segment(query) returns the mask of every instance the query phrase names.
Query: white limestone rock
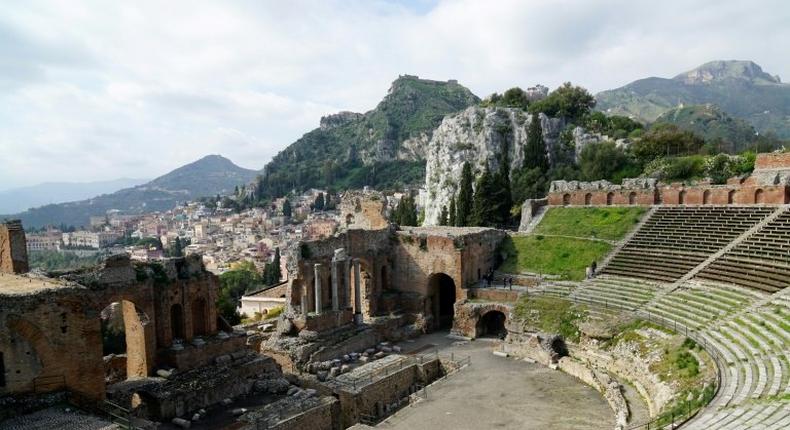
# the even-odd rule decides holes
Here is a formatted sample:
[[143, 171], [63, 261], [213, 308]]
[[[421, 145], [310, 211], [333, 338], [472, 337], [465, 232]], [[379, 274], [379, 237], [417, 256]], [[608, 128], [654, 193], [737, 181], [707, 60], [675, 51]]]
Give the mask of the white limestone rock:
[[[435, 130], [426, 150], [426, 209], [424, 225], [436, 225], [443, 206], [449, 206], [451, 198], [456, 192], [460, 181], [463, 163], [468, 161], [475, 172], [482, 172], [487, 165], [492, 171], [498, 170], [502, 149], [507, 145], [512, 172], [522, 165], [524, 156], [523, 149], [526, 144], [531, 115], [520, 109], [472, 106], [459, 113], [445, 117], [440, 126]], [[543, 135], [548, 155], [552, 153], [552, 149], [558, 144], [560, 133], [565, 125], [563, 120], [540, 115]]]

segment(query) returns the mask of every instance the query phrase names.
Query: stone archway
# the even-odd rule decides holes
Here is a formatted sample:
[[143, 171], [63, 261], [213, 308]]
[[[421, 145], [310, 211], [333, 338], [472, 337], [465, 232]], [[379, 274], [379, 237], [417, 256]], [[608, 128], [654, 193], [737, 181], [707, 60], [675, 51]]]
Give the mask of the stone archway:
[[611, 206], [613, 203], [614, 193], [610, 192], [606, 194], [606, 204], [607, 206]]
[[434, 327], [442, 329], [452, 327], [455, 310], [454, 309], [456, 298], [456, 287], [453, 278], [444, 273], [435, 273], [430, 276], [428, 280], [428, 293], [430, 301], [430, 307], [429, 312], [433, 315], [434, 321]]
[[207, 305], [205, 299], [200, 297], [192, 301], [192, 336], [203, 336], [208, 334], [208, 315]]
[[507, 329], [505, 328], [506, 318], [506, 314], [498, 310], [490, 310], [482, 315], [478, 320], [476, 326], [476, 337], [487, 337], [504, 338], [507, 334]]
[[703, 193], [703, 205], [709, 205], [710, 203], [711, 190], [705, 190]]
[[585, 204], [586, 206], [590, 206], [592, 201], [592, 194], [590, 193], [586, 193], [585, 196]]
[[678, 197], [678, 203], [679, 205], [683, 205], [685, 204], [686, 196], [686, 192], [687, 191], [683, 190], [679, 192]]
[[170, 325], [171, 331], [171, 339], [185, 339], [184, 321], [183, 312], [183, 308], [181, 304], [176, 303], [171, 306], [170, 313], [170, 317], [171, 321]]
[[571, 195], [566, 193], [566, 194], [563, 195], [563, 206], [567, 206], [570, 205], [571, 197]]
[[102, 341], [101, 346], [103, 356], [125, 354], [125, 366], [123, 362], [118, 363], [108, 362], [106, 372], [111, 366], [125, 367], [125, 377], [120, 379], [147, 377], [154, 365], [155, 334], [153, 326], [147, 313], [128, 300], [121, 300], [109, 304], [100, 312]]

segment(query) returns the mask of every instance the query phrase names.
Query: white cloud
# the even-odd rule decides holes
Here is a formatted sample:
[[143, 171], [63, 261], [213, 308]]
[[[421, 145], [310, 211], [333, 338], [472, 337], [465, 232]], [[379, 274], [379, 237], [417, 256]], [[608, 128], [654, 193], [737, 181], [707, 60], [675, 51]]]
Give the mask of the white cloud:
[[247, 168], [260, 168], [277, 152], [317, 125], [321, 115], [340, 110], [365, 111], [374, 107], [396, 75], [407, 73], [437, 79], [455, 78], [481, 96], [516, 85], [546, 84], [553, 87], [568, 79], [598, 92], [646, 76], [671, 76], [712, 59], [753, 59], [771, 73], [788, 76], [790, 61], [785, 52], [790, 40], [790, 5], [783, 1], [680, 1], [648, 2], [619, 0], [585, 1], [430, 1], [420, 0], [399, 2], [331, 1], [200, 2], [190, 1], [147, 2], [57, 1], [12, 2], [0, 14], [0, 188], [54, 180], [95, 180], [122, 177], [153, 177], [209, 153], [222, 153]]

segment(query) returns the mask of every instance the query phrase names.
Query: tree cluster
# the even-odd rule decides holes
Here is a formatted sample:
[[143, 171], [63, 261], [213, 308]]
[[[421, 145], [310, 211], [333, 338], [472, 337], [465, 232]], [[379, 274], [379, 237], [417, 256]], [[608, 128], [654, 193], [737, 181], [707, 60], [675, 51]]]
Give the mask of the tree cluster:
[[405, 194], [398, 203], [391, 217], [393, 223], [403, 226], [418, 226], [418, 215], [415, 202], [412, 196], [408, 194]]

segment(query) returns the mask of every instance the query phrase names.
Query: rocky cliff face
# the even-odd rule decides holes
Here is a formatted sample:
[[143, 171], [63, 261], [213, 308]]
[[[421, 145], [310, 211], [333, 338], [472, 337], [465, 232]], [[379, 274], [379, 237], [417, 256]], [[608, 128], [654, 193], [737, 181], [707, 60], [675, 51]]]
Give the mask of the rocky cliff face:
[[[477, 176], [483, 171], [486, 165], [493, 171], [499, 169], [499, 154], [507, 147], [512, 171], [522, 166], [531, 116], [520, 109], [472, 106], [461, 112], [446, 117], [434, 132], [426, 149], [427, 168], [426, 175], [425, 225], [437, 225], [442, 206], [448, 206], [459, 185], [463, 163], [468, 161]], [[540, 114], [543, 135], [548, 155], [552, 154], [564, 124], [562, 120]]]

